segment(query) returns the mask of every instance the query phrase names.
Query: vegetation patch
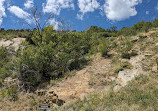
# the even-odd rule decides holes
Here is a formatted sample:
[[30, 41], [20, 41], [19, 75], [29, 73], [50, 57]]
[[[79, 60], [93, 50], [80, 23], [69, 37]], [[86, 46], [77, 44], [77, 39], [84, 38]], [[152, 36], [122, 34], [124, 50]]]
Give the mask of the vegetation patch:
[[127, 52], [123, 52], [121, 55], [122, 58], [126, 59], [130, 59], [130, 58], [138, 55], [136, 51], [132, 51], [131, 53]]
[[12, 86], [7, 89], [5, 89], [1, 90], [1, 97], [6, 98], [7, 98], [12, 101], [17, 101], [18, 99], [18, 90], [17, 86], [13, 85], [15, 86]]
[[121, 65], [117, 68], [116, 68], [114, 72], [117, 73], [120, 71], [123, 71], [125, 69], [131, 69], [132, 67], [132, 65], [128, 62], [124, 62], [119, 64]]

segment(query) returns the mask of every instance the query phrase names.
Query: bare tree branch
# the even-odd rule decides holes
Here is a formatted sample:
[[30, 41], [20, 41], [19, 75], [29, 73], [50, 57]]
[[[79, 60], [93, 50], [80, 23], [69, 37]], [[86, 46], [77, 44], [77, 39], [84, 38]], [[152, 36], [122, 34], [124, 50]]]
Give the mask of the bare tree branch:
[[44, 24], [42, 28], [42, 31], [43, 29], [47, 23], [48, 23], [50, 19], [54, 17], [54, 14], [53, 13], [49, 15], [47, 19], [46, 19]]

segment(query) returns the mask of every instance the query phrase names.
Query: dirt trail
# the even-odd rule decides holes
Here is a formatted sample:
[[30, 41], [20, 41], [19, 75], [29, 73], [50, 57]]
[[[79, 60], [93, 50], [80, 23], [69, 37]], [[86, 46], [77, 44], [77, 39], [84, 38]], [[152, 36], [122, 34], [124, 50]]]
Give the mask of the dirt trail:
[[107, 65], [111, 64], [110, 63], [110, 60], [108, 59], [99, 58], [98, 60], [92, 62], [91, 65], [88, 66], [80, 71], [77, 72], [75, 76], [71, 77], [67, 78], [69, 79], [64, 80], [56, 85], [49, 89], [49, 91], [53, 91], [52, 90], [57, 94], [59, 98], [66, 101], [66, 102], [72, 99], [79, 98], [83, 98], [85, 95], [95, 91], [95, 89], [91, 87], [90, 88], [89, 82], [91, 78], [91, 74], [98, 73], [103, 73], [106, 69], [107, 71]]

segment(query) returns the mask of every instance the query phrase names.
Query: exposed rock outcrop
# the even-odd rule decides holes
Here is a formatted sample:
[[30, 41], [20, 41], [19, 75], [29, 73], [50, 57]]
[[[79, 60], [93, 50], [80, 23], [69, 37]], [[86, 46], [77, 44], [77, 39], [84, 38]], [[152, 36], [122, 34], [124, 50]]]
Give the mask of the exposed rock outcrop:
[[0, 40], [0, 48], [2, 46], [7, 48], [12, 47], [13, 47], [16, 52], [18, 49], [19, 49], [20, 45], [24, 40], [25, 42], [25, 38], [15, 38], [11, 40], [3, 40], [5, 39]]
[[119, 72], [118, 75], [117, 80], [116, 81], [118, 85], [115, 86], [114, 90], [116, 90], [116, 91], [120, 89], [122, 87], [126, 86], [128, 82], [135, 78], [137, 76], [141, 74], [145, 73], [142, 68], [142, 62], [141, 62], [144, 57], [144, 55], [139, 55], [135, 57], [134, 57], [129, 60], [129, 63], [134, 67], [131, 69], [124, 69], [124, 70]]

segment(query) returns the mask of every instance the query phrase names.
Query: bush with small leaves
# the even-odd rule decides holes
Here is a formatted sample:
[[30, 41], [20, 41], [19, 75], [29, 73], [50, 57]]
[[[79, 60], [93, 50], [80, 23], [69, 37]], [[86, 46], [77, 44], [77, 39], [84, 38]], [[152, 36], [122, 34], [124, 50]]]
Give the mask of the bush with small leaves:
[[1, 47], [0, 48], [0, 67], [3, 67], [5, 63], [7, 63], [9, 59], [8, 57], [8, 53], [6, 49], [7, 48]]
[[131, 69], [132, 67], [132, 65], [128, 62], [124, 62], [119, 64], [121, 65], [117, 68], [116, 68], [114, 72], [117, 73], [119, 73], [119, 71], [123, 71], [125, 69]]
[[18, 99], [18, 87], [15, 85], [12, 86], [7, 89], [2, 89], [1, 91], [1, 95], [4, 99], [5, 97], [12, 101], [17, 101]]
[[9, 97], [10, 97], [12, 101], [17, 101], [18, 99], [18, 89], [16, 85], [15, 86], [11, 86], [8, 90], [7, 92]]
[[131, 56], [130, 53], [126, 52], [123, 52], [121, 55], [121, 57], [126, 59], [130, 59]]
[[109, 39], [103, 39], [100, 47], [101, 53], [103, 57], [108, 57], [109, 56], [108, 53], [110, 50], [110, 44]]
[[121, 55], [122, 58], [129, 59], [134, 56], [137, 56], [138, 55], [136, 51], [132, 51], [131, 53], [127, 52], [123, 52]]
[[4, 80], [0, 79], [0, 89], [3, 85], [3, 81]]
[[23, 82], [27, 84], [28, 83], [32, 85], [34, 87], [38, 86], [39, 83], [46, 80], [49, 80], [51, 77], [65, 74], [67, 71], [80, 68], [85, 62], [84, 56], [88, 53], [91, 48], [91, 36], [87, 36], [87, 33], [61, 33], [53, 32], [53, 26], [49, 26], [44, 28], [42, 38], [42, 44], [40, 41], [40, 37], [36, 37], [36, 32], [35, 32], [32, 37], [32, 41], [36, 44], [34, 45], [29, 45], [27, 44], [25, 49], [19, 52], [19, 73], [20, 73], [19, 77]]

